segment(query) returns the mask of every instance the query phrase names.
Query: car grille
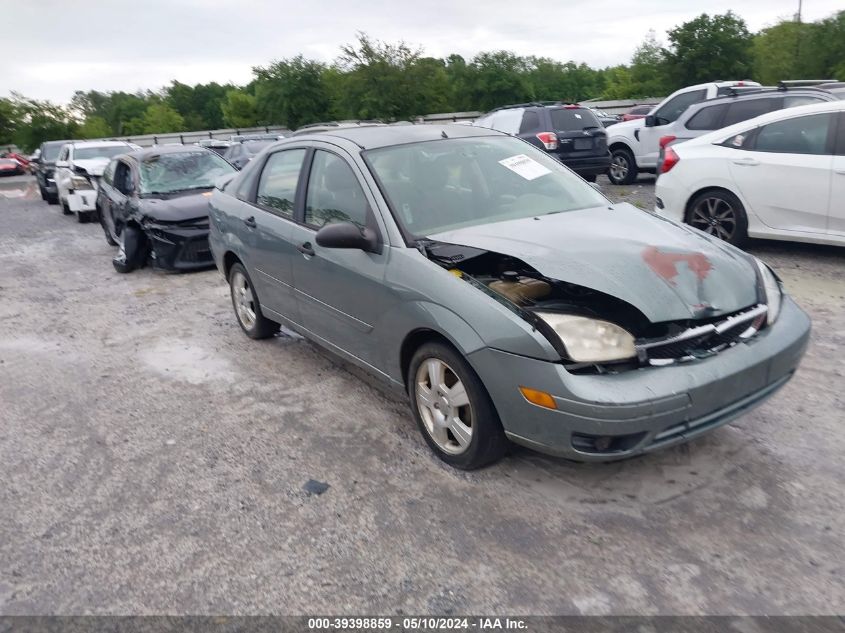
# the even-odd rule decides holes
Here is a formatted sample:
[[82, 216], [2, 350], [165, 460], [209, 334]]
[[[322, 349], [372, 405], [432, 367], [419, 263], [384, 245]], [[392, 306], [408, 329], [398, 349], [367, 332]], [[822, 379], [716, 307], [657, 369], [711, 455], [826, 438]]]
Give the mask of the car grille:
[[764, 322], [767, 311], [766, 305], [761, 304], [733, 314], [716, 322], [690, 328], [680, 333], [662, 339], [639, 341], [636, 347], [640, 363], [665, 364], [680, 360], [685, 360], [707, 356], [755, 335]]
[[209, 244], [207, 238], [196, 238], [185, 242], [179, 256], [180, 260], [187, 263], [199, 263], [212, 261], [212, 256], [209, 248]]

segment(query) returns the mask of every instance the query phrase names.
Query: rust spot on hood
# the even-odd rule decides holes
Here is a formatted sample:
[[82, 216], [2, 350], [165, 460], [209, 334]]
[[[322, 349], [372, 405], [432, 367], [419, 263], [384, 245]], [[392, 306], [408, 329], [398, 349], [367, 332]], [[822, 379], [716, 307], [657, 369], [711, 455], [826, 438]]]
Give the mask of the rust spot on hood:
[[655, 273], [672, 285], [676, 285], [675, 278], [679, 275], [678, 262], [685, 262], [687, 266], [696, 276], [700, 280], [705, 279], [713, 268], [710, 260], [701, 252], [679, 253], [664, 252], [652, 245], [643, 251], [642, 258]]

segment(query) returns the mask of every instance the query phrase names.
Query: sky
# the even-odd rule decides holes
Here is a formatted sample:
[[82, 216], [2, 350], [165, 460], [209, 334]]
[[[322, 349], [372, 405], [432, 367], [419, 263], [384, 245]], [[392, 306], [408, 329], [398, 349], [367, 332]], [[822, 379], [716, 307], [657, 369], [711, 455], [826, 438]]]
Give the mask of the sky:
[[[710, 0], [705, 7], [700, 0], [552, 0], [528, 5], [510, 0], [428, 0], [419, 3], [402, 0], [314, 0], [310, 3], [279, 0], [143, 0], [136, 2], [105, 0], [22, 0], [0, 0], [4, 6], [0, 23], [0, 41], [6, 54], [0, 56], [0, 97], [13, 92], [66, 104], [76, 90], [124, 91], [157, 90], [175, 80], [190, 84], [210, 82], [244, 84], [252, 78], [251, 68], [299, 54], [330, 63], [336, 57], [342, 44], [354, 42], [358, 30], [385, 42], [401, 41], [423, 48], [426, 55], [440, 57], [457, 52], [468, 59], [480, 51], [501, 50], [586, 63], [597, 68], [626, 62], [651, 28], [664, 43], [666, 31], [705, 12], [712, 14], [733, 10], [745, 20], [752, 32], [795, 14], [799, 0]], [[843, 0], [803, 0], [803, 18], [808, 21], [826, 17], [843, 8]]]

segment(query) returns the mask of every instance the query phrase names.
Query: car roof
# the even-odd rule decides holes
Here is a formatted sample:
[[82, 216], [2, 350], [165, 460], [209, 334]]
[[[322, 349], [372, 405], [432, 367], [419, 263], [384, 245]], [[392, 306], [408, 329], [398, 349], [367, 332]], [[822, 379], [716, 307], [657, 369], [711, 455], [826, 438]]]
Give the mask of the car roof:
[[279, 141], [279, 145], [311, 140], [345, 139], [363, 149], [367, 149], [445, 139], [490, 136], [509, 136], [498, 131], [473, 126], [449, 124], [418, 124], [400, 126], [374, 125], [336, 128], [290, 137]]
[[125, 141], [73, 141], [66, 143], [76, 148], [88, 148], [95, 147], [93, 148], [122, 146], [130, 146], [131, 144]]
[[833, 100], [820, 103], [786, 108], [767, 113], [708, 133], [686, 142], [691, 145], [699, 145], [722, 141], [734, 135], [751, 130], [760, 126], [777, 121], [810, 114], [845, 111], [845, 101], [839, 100]]
[[716, 105], [738, 101], [747, 101], [764, 98], [772, 98], [786, 96], [814, 96], [826, 101], [832, 101], [837, 98], [829, 91], [825, 89], [820, 90], [811, 88], [794, 88], [785, 90], [776, 88], [763, 88], [737, 93], [733, 95], [725, 95], [692, 104], [682, 113], [681, 117], [687, 117], [704, 108]]

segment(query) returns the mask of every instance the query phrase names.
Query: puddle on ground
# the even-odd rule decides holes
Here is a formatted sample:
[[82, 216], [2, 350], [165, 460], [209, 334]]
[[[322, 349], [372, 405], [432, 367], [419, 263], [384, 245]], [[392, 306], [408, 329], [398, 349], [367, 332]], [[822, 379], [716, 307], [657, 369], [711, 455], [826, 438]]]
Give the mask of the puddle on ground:
[[215, 352], [185, 341], [175, 340], [161, 341], [152, 347], [144, 350], [139, 354], [143, 363], [160, 375], [194, 384], [202, 384], [213, 381], [231, 381], [235, 376], [228, 361], [221, 357]]

